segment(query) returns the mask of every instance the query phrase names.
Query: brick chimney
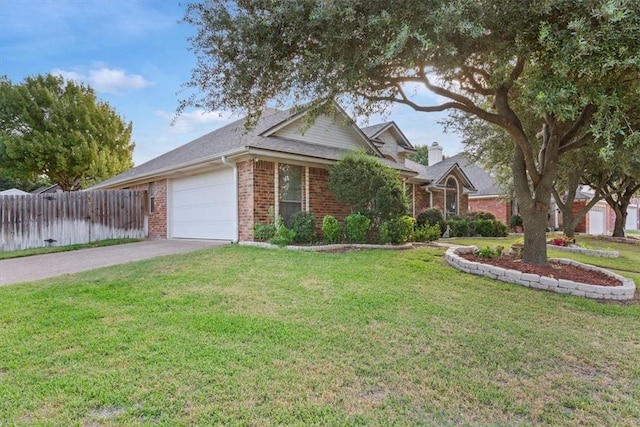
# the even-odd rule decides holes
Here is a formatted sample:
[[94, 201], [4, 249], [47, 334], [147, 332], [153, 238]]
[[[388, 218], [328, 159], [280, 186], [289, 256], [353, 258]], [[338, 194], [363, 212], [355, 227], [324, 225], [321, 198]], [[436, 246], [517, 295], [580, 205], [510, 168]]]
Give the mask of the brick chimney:
[[428, 161], [430, 166], [438, 163], [442, 161], [443, 159], [443, 147], [439, 146], [438, 142], [433, 142], [431, 146], [428, 147]]

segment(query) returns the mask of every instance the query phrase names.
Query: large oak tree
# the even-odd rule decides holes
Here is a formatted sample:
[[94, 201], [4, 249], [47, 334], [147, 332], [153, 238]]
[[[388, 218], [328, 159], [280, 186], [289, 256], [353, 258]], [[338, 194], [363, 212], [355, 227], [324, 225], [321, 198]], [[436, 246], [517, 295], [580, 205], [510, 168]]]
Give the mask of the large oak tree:
[[[385, 110], [392, 103], [406, 104], [416, 111], [425, 113], [454, 109], [472, 114], [505, 130], [513, 143], [512, 165], [515, 191], [525, 224], [524, 262], [547, 264], [545, 230], [552, 185], [555, 178], [559, 155], [579, 146], [575, 136], [589, 125], [605, 139], [619, 131], [621, 109], [612, 108], [622, 103], [621, 93], [628, 91], [628, 79], [637, 79], [640, 23], [640, 2], [631, 1], [585, 1], [457, 0], [394, 1], [364, 0], [327, 1], [251, 0], [212, 0], [188, 4], [185, 21], [197, 27], [197, 35], [190, 40], [198, 62], [187, 87], [195, 90], [180, 106], [202, 106], [212, 110], [223, 108], [246, 111], [254, 121], [267, 101], [300, 105], [307, 102], [317, 115], [337, 99], [351, 108], [355, 114], [366, 115]], [[510, 105], [516, 100], [531, 107], [539, 121], [541, 141], [534, 141], [524, 130], [520, 119]], [[416, 84], [446, 99], [439, 105], [423, 105], [410, 93]]]
[[21, 83], [15, 84], [5, 77], [0, 78], [0, 169], [8, 171], [15, 177], [25, 179], [44, 176], [50, 181], [59, 184], [64, 191], [77, 190], [87, 185], [101, 181], [131, 168], [134, 145], [131, 140], [132, 125], [124, 121], [110, 105], [97, 99], [95, 92], [89, 87], [51, 75], [38, 75], [34, 77], [28, 77]]

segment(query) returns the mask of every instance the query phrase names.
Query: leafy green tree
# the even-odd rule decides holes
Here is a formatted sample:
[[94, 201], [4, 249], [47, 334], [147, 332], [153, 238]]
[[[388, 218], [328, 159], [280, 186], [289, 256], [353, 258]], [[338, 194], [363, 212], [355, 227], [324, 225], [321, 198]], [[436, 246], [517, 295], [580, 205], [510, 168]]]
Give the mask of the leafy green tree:
[[[558, 156], [579, 146], [574, 137], [588, 125], [600, 138], [609, 139], [618, 133], [626, 110], [622, 104], [629, 101], [630, 83], [639, 66], [640, 2], [625, 1], [561, 2], [524, 2], [520, 0], [448, 0], [408, 1], [352, 0], [343, 2], [274, 0], [269, 2], [215, 0], [187, 5], [185, 21], [198, 29], [191, 41], [198, 63], [187, 86], [198, 91], [183, 101], [179, 110], [191, 105], [247, 111], [252, 124], [267, 102], [307, 104], [311, 107], [310, 119], [328, 110], [336, 98], [351, 106], [355, 115], [368, 115], [386, 110], [393, 102], [406, 105], [421, 113], [457, 109], [499, 126], [508, 134], [512, 145], [511, 164], [515, 191], [525, 224], [524, 262], [547, 265], [545, 230], [552, 186], [556, 177]], [[538, 119], [540, 140], [530, 137], [512, 106], [513, 101], [529, 107]], [[422, 105], [410, 95], [417, 84], [447, 100], [439, 105]]]
[[52, 182], [58, 183], [64, 191], [74, 191], [122, 172], [133, 166], [132, 157], [134, 145], [131, 141], [132, 123], [127, 123], [106, 103], [98, 100], [92, 88], [51, 75], [39, 75], [27, 78], [20, 84], [13, 84], [7, 77], [0, 78], [0, 168], [9, 171], [15, 177], [29, 180], [44, 175]]
[[416, 146], [416, 153], [410, 156], [409, 158], [414, 161], [423, 165], [428, 166], [429, 164], [429, 147], [426, 145], [422, 145], [420, 146]]
[[354, 213], [361, 213], [371, 218], [374, 226], [378, 226], [384, 221], [407, 213], [408, 202], [399, 177], [398, 173], [371, 156], [358, 152], [354, 152], [346, 155], [335, 164], [329, 173], [328, 185], [338, 202], [350, 205]]
[[40, 187], [45, 186], [51, 185], [51, 184], [46, 177], [39, 176], [32, 179], [26, 179], [16, 178], [12, 176], [11, 172], [4, 169], [0, 168], [0, 191], [1, 191], [13, 188], [19, 189], [23, 191], [30, 192]]

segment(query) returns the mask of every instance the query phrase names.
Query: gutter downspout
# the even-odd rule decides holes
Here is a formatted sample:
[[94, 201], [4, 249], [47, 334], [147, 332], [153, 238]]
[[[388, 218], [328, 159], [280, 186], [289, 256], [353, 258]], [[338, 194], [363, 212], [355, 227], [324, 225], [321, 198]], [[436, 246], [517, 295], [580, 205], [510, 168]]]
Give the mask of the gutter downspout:
[[236, 212], [236, 216], [234, 228], [234, 233], [235, 239], [232, 243], [239, 243], [239, 217], [238, 194], [238, 171], [237, 164], [232, 162], [228, 162], [227, 156], [222, 156], [221, 160], [223, 164], [232, 168], [234, 176], [234, 200]]

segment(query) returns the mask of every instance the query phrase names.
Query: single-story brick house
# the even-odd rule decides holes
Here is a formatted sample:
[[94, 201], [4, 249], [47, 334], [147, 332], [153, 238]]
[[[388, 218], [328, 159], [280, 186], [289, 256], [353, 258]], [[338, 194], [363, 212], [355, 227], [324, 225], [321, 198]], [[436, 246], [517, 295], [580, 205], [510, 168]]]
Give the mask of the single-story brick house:
[[92, 188], [99, 189], [127, 188], [147, 191], [149, 196], [149, 236], [153, 238], [183, 238], [252, 241], [254, 223], [268, 223], [270, 209], [285, 217], [297, 211], [310, 211], [316, 216], [318, 230], [324, 216], [330, 214], [341, 220], [351, 212], [349, 207], [336, 201], [327, 184], [330, 167], [349, 150], [363, 150], [398, 171], [411, 201], [413, 216], [430, 207], [445, 208], [449, 214], [465, 213], [468, 208], [468, 195], [476, 189], [459, 164], [423, 166], [406, 159], [416, 151], [394, 122], [390, 122], [359, 129], [337, 105], [334, 117], [320, 116], [310, 125], [303, 112], [295, 113], [266, 108], [254, 129], [246, 131], [244, 119], [238, 120], [99, 184]]

